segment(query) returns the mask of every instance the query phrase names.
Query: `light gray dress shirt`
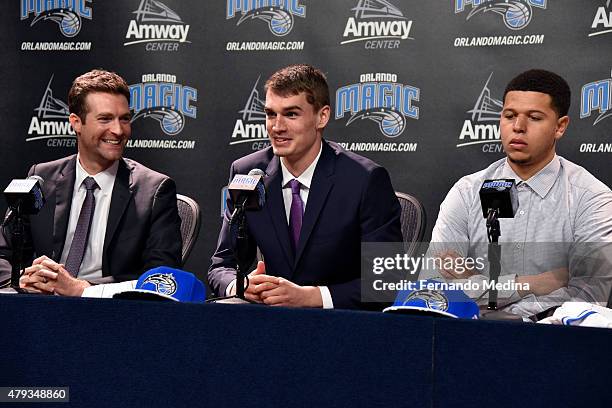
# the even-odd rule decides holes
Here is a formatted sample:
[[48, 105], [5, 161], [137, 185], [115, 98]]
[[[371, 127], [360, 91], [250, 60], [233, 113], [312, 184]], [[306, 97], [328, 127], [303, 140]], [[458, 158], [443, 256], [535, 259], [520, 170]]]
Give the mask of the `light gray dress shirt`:
[[[478, 282], [488, 278], [487, 239], [486, 221], [483, 216], [479, 194], [480, 187], [485, 179], [513, 178], [517, 181], [519, 207], [514, 219], [500, 219], [501, 236], [499, 242], [502, 247], [500, 283], [513, 282], [517, 275], [533, 275], [559, 268], [567, 268], [569, 272], [569, 285], [544, 296], [527, 295], [522, 299], [514, 289], [499, 291], [500, 306], [506, 306], [505, 310], [526, 317], [531, 316], [567, 301], [583, 301], [603, 303], [607, 300], [612, 286], [610, 244], [612, 240], [612, 191], [584, 168], [556, 155], [549, 164], [528, 180], [522, 181], [508, 164], [506, 158], [497, 161], [482, 171], [463, 177], [454, 185], [441, 205], [437, 221], [433, 231], [428, 256], [449, 250], [453, 250], [464, 256], [485, 258], [484, 268], [468, 279], [454, 280]], [[434, 268], [422, 270], [420, 278], [441, 279], [442, 275]], [[483, 291], [466, 291], [473, 299], [483, 295]]]

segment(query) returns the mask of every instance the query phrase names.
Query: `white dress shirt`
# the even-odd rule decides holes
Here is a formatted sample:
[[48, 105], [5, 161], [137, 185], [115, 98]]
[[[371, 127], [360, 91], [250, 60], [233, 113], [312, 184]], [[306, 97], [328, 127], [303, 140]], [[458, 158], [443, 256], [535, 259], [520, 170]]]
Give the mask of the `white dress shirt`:
[[[320, 157], [322, 149], [322, 143], [318, 154], [315, 159], [303, 173], [297, 178], [292, 175], [285, 165], [283, 158], [280, 159], [280, 163], [282, 172], [282, 182], [281, 182], [283, 198], [287, 221], [287, 225], [289, 225], [290, 214], [292, 199], [292, 192], [288, 183], [293, 179], [297, 179], [300, 184], [300, 196], [303, 202], [303, 208], [304, 212], [306, 209], [309, 193], [315, 169]], [[319, 286], [324, 309], [330, 309], [334, 307], [332, 298], [328, 286]]]
[[[322, 143], [320, 149], [315, 159], [310, 165], [297, 179], [301, 183], [300, 192], [300, 196], [303, 202], [303, 208], [305, 212], [311, 184], [315, 169], [320, 157], [322, 149]], [[281, 169], [283, 178], [281, 183], [283, 198], [287, 221], [287, 225], [289, 225], [289, 221], [292, 198], [292, 193], [288, 183], [295, 178], [286, 167], [283, 161], [283, 158], [280, 158]], [[323, 308], [330, 309], [334, 307], [332, 298], [328, 286], [318, 286], [322, 297]], [[236, 283], [236, 279], [226, 287], [226, 295], [230, 294]]]
[[65, 264], [71, 245], [80, 213], [86, 194], [86, 189], [83, 183], [86, 177], [93, 177], [100, 188], [94, 190], [95, 204], [95, 209], [89, 233], [89, 237], [77, 278], [84, 280], [102, 278], [102, 262], [103, 248], [113, 188], [118, 168], [119, 162], [115, 162], [111, 167], [95, 175], [88, 174], [81, 165], [79, 155], [77, 155], [76, 176], [72, 198], [72, 202], [65, 242], [59, 263]]

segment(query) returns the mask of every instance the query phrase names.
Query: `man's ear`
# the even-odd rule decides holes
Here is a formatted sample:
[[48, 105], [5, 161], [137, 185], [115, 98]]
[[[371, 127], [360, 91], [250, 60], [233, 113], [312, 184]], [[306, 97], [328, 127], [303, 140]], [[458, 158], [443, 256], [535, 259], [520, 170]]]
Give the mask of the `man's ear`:
[[569, 116], [564, 116], [560, 118], [559, 118], [557, 122], [557, 127], [555, 131], [555, 139], [558, 140], [562, 137], [566, 130], [568, 126], [570, 121]]
[[318, 116], [317, 130], [322, 130], [326, 127], [330, 117], [330, 106], [328, 105], [324, 105], [319, 111], [317, 116]]
[[78, 136], [81, 132], [82, 124], [81, 120], [79, 116], [73, 113], [72, 112], [69, 116], [69, 121], [73, 129], [77, 134]]

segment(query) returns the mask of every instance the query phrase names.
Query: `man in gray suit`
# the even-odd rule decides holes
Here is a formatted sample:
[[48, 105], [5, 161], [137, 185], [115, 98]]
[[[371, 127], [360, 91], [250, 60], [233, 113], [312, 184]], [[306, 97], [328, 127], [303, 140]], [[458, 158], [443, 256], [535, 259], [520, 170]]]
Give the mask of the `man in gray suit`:
[[[20, 280], [20, 287], [34, 292], [75, 296], [80, 296], [85, 288], [95, 283], [134, 280], [143, 272], [155, 266], [181, 267], [181, 246], [180, 223], [176, 202], [176, 188], [173, 180], [132, 160], [123, 158], [123, 151], [131, 133], [129, 103], [129, 89], [125, 81], [117, 74], [101, 70], [93, 70], [75, 79], [69, 93], [70, 122], [77, 135], [78, 154], [47, 163], [36, 164], [29, 170], [29, 175], [38, 175], [44, 180], [43, 191], [47, 201], [40, 213], [30, 217], [26, 225], [25, 263], [31, 265], [25, 269]], [[10, 230], [4, 230], [0, 236], [0, 284], [8, 284], [11, 268]]]

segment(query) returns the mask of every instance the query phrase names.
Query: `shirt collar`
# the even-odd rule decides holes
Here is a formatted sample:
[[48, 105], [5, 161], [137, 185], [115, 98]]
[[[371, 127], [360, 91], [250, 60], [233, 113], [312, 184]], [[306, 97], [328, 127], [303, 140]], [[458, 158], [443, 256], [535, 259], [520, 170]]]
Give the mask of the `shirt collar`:
[[110, 167], [105, 170], [100, 172], [95, 175], [89, 175], [80, 163], [80, 156], [77, 154], [75, 186], [75, 191], [78, 191], [81, 187], [85, 188], [82, 183], [86, 177], [93, 177], [103, 194], [111, 194], [118, 169], [119, 161], [115, 161]]
[[283, 188], [287, 187], [287, 184], [294, 178], [298, 180], [303, 187], [310, 189], [311, 184], [315, 169], [321, 155], [323, 143], [322, 141], [321, 143], [319, 152], [314, 160], [304, 172], [297, 178], [293, 176], [284, 164], [281, 158], [280, 162], [282, 173], [282, 184]]
[[537, 173], [524, 182], [512, 169], [508, 163], [507, 158], [502, 169], [502, 177], [507, 178], [513, 178], [517, 180], [517, 186], [523, 183], [527, 185], [542, 198], [546, 196], [553, 186], [558, 176], [561, 166], [559, 158], [556, 154], [550, 162]]

